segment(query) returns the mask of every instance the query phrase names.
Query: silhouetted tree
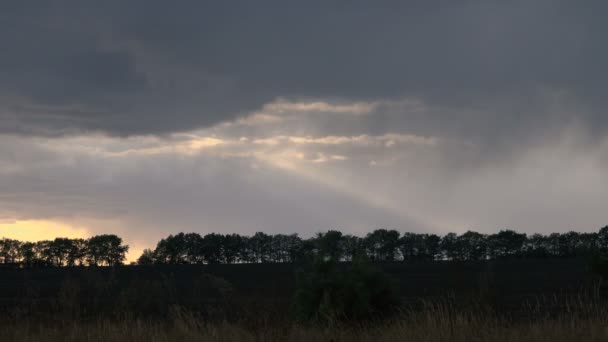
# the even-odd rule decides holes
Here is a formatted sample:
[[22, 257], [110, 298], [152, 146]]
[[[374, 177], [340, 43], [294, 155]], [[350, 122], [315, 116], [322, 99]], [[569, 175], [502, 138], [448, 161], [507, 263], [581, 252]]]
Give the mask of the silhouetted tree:
[[[571, 257], [591, 254], [603, 249], [608, 253], [608, 227], [604, 227], [597, 233], [584, 233], [570, 232], [562, 234], [554, 233], [548, 235], [534, 234], [529, 236], [510, 230], [504, 230], [488, 236], [474, 231], [468, 231], [460, 235], [449, 233], [442, 237], [432, 234], [405, 233], [400, 237], [398, 232], [394, 230], [379, 229], [367, 234], [364, 238], [351, 235], [343, 235], [340, 231], [332, 230], [318, 234], [308, 239], [302, 239], [295, 235], [270, 235], [260, 232], [251, 237], [234, 234], [224, 236], [214, 233], [206, 235], [201, 244], [193, 244], [200, 247], [197, 253], [190, 252], [195, 248], [173, 248], [175, 257], [160, 257], [168, 253], [159, 253], [165, 250], [159, 247], [153, 252], [156, 262], [169, 263], [173, 260], [180, 260], [182, 254], [185, 263], [196, 263], [197, 255], [203, 255], [205, 262], [213, 263], [256, 262], [299, 262], [305, 260], [311, 261], [317, 257], [337, 261], [350, 261], [357, 255], [363, 255], [378, 261], [390, 261], [401, 255], [404, 261], [417, 260], [431, 261], [436, 260], [482, 260], [509, 257]], [[176, 240], [174, 235], [160, 241], [159, 246], [163, 247], [163, 241]], [[147, 257], [142, 259], [142, 263], [149, 262]], [[179, 233], [177, 241], [182, 239]]]
[[468, 231], [460, 236], [456, 239], [456, 247], [458, 250], [456, 253], [458, 260], [483, 260], [486, 258], [486, 254], [488, 246], [488, 243], [485, 235], [472, 231]]
[[137, 260], [137, 264], [142, 265], [152, 265], [156, 263], [156, 259], [155, 252], [150, 249], [144, 249], [142, 254]]
[[275, 262], [292, 262], [297, 256], [298, 250], [300, 249], [302, 240], [296, 234], [288, 235], [278, 234], [273, 236], [272, 235], [271, 248], [272, 253], [271, 260]]
[[457, 234], [453, 233], [448, 233], [442, 238], [440, 243], [441, 257], [442, 259], [451, 260], [457, 260], [459, 256], [458, 257], [457, 242], [458, 238]]
[[347, 261], [351, 261], [358, 255], [364, 253], [364, 245], [363, 240], [359, 237], [352, 235], [343, 235], [340, 241], [340, 249], [343, 253], [343, 258]]
[[126, 253], [128, 252], [129, 246], [122, 244], [122, 239], [115, 235], [99, 235], [93, 237], [88, 240], [87, 258], [90, 265], [98, 266], [103, 265], [112, 266], [121, 265], [126, 258]]
[[247, 236], [242, 236], [242, 246], [239, 252], [239, 257], [241, 262], [248, 263], [253, 263], [257, 262], [255, 252], [254, 254], [253, 246], [251, 241], [251, 237]]
[[243, 259], [241, 251], [245, 249], [243, 237], [237, 234], [229, 234], [224, 236], [222, 241], [223, 247], [223, 261], [228, 264], [237, 262]]
[[202, 264], [205, 262], [204, 249], [204, 240], [199, 233], [187, 233], [180, 237], [179, 243], [181, 244], [181, 263], [196, 264]]
[[[352, 261], [358, 254], [379, 261], [391, 261], [400, 255], [404, 261], [417, 260], [481, 260], [508, 257], [573, 257], [595, 254], [599, 252], [608, 253], [608, 226], [595, 233], [579, 233], [575, 232], [525, 235], [511, 230], [504, 230], [488, 236], [470, 230], [460, 235], [449, 233], [442, 237], [432, 234], [405, 233], [400, 237], [396, 230], [377, 229], [362, 238], [332, 230], [317, 235], [308, 239], [302, 239], [295, 234], [287, 235], [283, 234], [269, 235], [259, 231], [250, 237], [237, 234], [226, 235], [211, 233], [203, 237], [197, 233], [179, 233], [160, 240], [154, 250], [146, 249], [136, 263], [141, 264], [186, 264], [256, 262], [294, 262], [311, 261], [315, 259], [341, 261]], [[122, 244], [122, 239], [115, 235], [98, 235], [87, 240], [79, 239], [57, 238], [51, 241], [25, 242], [4, 238], [0, 240], [0, 263], [16, 264], [20, 263], [25, 266], [75, 266], [88, 264], [93, 266], [118, 265], [124, 262], [128, 246]]]
[[394, 261], [398, 249], [400, 244], [400, 233], [395, 230], [378, 229], [368, 234], [365, 238], [365, 243], [370, 253], [370, 255], [374, 260], [385, 261]]
[[55, 266], [64, 266], [68, 265], [68, 259], [70, 258], [70, 254], [75, 248], [72, 240], [67, 238], [56, 238], [48, 244], [47, 249], [48, 247], [47, 256], [51, 258], [51, 263]]
[[550, 256], [554, 257], [558, 257], [560, 254], [560, 234], [558, 233], [551, 233], [550, 235], [546, 236], [546, 247], [548, 252]]
[[576, 255], [595, 255], [599, 250], [598, 233], [579, 233], [579, 244], [577, 248]]
[[1, 238], [0, 241], [0, 262], [7, 264], [12, 264], [17, 262], [19, 258], [20, 253], [21, 242], [17, 240], [5, 238]]
[[608, 226], [605, 226], [599, 230], [597, 237], [598, 247], [600, 252], [604, 253], [608, 253]]
[[303, 264], [312, 263], [315, 257], [316, 245], [316, 239], [314, 238], [309, 239], [301, 240], [298, 247], [295, 251], [293, 258], [293, 262]]
[[441, 252], [440, 245], [441, 239], [438, 235], [434, 234], [423, 234], [423, 243], [424, 247], [419, 253], [419, 259], [430, 261], [435, 260], [440, 256]]
[[38, 257], [40, 264], [46, 266], [50, 266], [54, 265], [53, 263], [53, 259], [52, 250], [53, 249], [49, 248], [52, 242], [52, 241], [47, 240], [37, 241], [36, 246]]
[[564, 234], [560, 234], [558, 239], [559, 245], [559, 257], [570, 257], [575, 256], [581, 244], [580, 235], [581, 234], [571, 231]]
[[37, 254], [36, 244], [31, 242], [26, 242], [20, 245], [20, 254], [22, 262], [25, 266], [30, 267], [37, 265], [40, 261], [38, 253]]
[[489, 247], [491, 252], [490, 256], [496, 258], [505, 257], [522, 256], [522, 248], [526, 239], [526, 234], [521, 234], [511, 230], [501, 230], [499, 233], [491, 235], [488, 238]]
[[318, 255], [324, 258], [327, 258], [338, 261], [342, 259], [343, 254], [341, 239], [342, 241], [342, 233], [338, 231], [334, 230], [330, 230], [324, 233], [317, 233], [315, 240], [315, 245]]
[[262, 232], [257, 232], [249, 239], [249, 243], [252, 255], [252, 259], [256, 262], [264, 263], [270, 261], [271, 247], [272, 237]]
[[288, 262], [293, 262], [297, 261], [298, 256], [303, 247], [303, 240], [296, 234], [288, 235], [285, 241], [285, 246], [288, 257]]
[[550, 256], [550, 241], [548, 237], [540, 234], [534, 234], [529, 236], [525, 242], [523, 247], [523, 254], [527, 257], [535, 257], [537, 258], [542, 257], [546, 257]]
[[170, 235], [166, 238], [159, 241], [154, 252], [157, 262], [167, 264], [183, 264], [192, 262], [188, 257], [188, 251], [186, 245], [185, 233], [180, 233], [175, 235]]
[[88, 241], [84, 239], [79, 238], [72, 240], [71, 248], [68, 254], [68, 266], [83, 266], [85, 263], [85, 259], [88, 252]]
[[407, 232], [400, 238], [399, 245], [399, 250], [401, 254], [403, 261], [408, 261], [412, 260], [417, 259], [422, 245], [423, 245], [423, 238], [421, 234]]
[[399, 241], [399, 248], [403, 261], [420, 260], [430, 261], [436, 259], [440, 253], [440, 244], [441, 238], [434, 234], [418, 234], [405, 232]]
[[205, 262], [209, 264], [215, 264], [223, 262], [223, 248], [224, 236], [220, 234], [211, 233], [204, 236], [202, 240], [202, 251], [204, 258]]

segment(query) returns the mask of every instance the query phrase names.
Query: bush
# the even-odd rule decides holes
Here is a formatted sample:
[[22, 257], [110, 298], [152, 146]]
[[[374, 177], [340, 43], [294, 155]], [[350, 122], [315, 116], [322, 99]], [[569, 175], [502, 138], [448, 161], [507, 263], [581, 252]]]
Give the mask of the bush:
[[309, 272], [299, 272], [297, 279], [297, 287], [294, 302], [294, 311], [297, 319], [305, 322], [330, 323], [337, 322], [371, 320], [380, 319], [395, 313], [399, 306], [399, 300], [392, 282], [386, 275], [371, 265], [368, 260], [362, 257], [358, 257], [350, 265], [339, 264], [333, 260], [316, 260]]
[[604, 278], [608, 277], [608, 256], [604, 254], [596, 254], [592, 256], [590, 264], [591, 266], [591, 270], [596, 274]]

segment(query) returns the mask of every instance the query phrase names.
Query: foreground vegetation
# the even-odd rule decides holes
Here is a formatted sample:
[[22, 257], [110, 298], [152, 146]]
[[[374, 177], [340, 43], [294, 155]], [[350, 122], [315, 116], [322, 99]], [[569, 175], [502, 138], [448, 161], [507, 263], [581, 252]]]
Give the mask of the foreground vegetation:
[[532, 342], [601, 341], [608, 339], [608, 315], [606, 310], [592, 303], [573, 301], [569, 311], [554, 317], [547, 315], [528, 320], [514, 321], [483, 310], [463, 311], [452, 307], [448, 304], [428, 305], [422, 310], [414, 312], [405, 312], [392, 320], [358, 325], [335, 325], [315, 326], [259, 320], [256, 325], [246, 321], [233, 323], [221, 322], [211, 323], [194, 315], [176, 309], [169, 319], [160, 321], [133, 319], [111, 320], [98, 320], [89, 322], [65, 321], [49, 325], [24, 322], [0, 328], [0, 341], [143, 341], [147, 342], [182, 341], [390, 341], [450, 342], [489, 341], [528, 341]]
[[[600, 284], [581, 281], [589, 276], [582, 260], [556, 259], [506, 260], [459, 263], [455, 262], [344, 264], [330, 260], [318, 263], [294, 277], [294, 264], [190, 265], [170, 265], [81, 268], [4, 269], [0, 281], [2, 289], [0, 304], [0, 341], [355, 341], [603, 341], [607, 340], [608, 312], [605, 290]], [[389, 311], [382, 310], [396, 303], [394, 297], [415, 299]], [[393, 293], [387, 281], [399, 283]], [[606, 270], [606, 263], [599, 261], [598, 271]], [[561, 290], [574, 285], [577, 290], [566, 292]]]

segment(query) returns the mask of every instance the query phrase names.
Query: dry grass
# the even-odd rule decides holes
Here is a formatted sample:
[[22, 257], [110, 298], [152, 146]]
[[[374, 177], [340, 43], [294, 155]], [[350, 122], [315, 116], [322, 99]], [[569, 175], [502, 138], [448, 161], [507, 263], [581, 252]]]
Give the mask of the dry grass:
[[134, 341], [150, 342], [179, 341], [372, 341], [468, 342], [481, 341], [497, 342], [502, 341], [558, 342], [564, 341], [608, 341], [608, 312], [591, 302], [573, 301], [568, 303], [566, 311], [558, 315], [537, 315], [533, 318], [515, 321], [484, 311], [457, 312], [447, 304], [426, 305], [424, 309], [409, 313], [405, 312], [398, 318], [388, 322], [353, 327], [336, 325], [331, 327], [307, 326], [285, 323], [274, 325], [267, 320], [260, 324], [208, 323], [186, 312], [176, 310], [170, 320], [159, 322], [130, 319], [107, 321], [103, 320], [92, 322], [60, 321], [50, 324], [20, 322], [0, 329], [0, 341]]

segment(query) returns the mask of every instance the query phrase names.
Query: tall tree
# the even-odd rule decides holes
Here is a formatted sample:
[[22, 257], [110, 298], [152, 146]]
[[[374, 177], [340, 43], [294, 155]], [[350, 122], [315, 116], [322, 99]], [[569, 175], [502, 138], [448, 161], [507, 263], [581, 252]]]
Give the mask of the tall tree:
[[47, 254], [51, 259], [52, 264], [55, 266], [64, 266], [68, 265], [68, 260], [71, 253], [75, 247], [72, 240], [68, 238], [57, 238], [49, 243], [48, 248]]
[[83, 266], [85, 263], [85, 259], [88, 252], [88, 242], [84, 239], [79, 238], [77, 239], [73, 239], [71, 245], [71, 249], [69, 250], [67, 262], [69, 266]]
[[220, 234], [211, 233], [204, 236], [202, 240], [202, 250], [205, 261], [209, 264], [215, 264], [220, 263], [224, 261], [224, 252], [223, 248], [224, 236]]
[[241, 251], [245, 249], [244, 241], [243, 237], [237, 234], [228, 234], [223, 237], [223, 259], [225, 263], [234, 263], [242, 260], [242, 255]]
[[166, 238], [159, 241], [154, 252], [156, 260], [161, 263], [174, 264], [190, 264], [203, 263], [203, 246], [202, 237], [196, 233], [180, 233], [175, 235], [170, 235]]
[[172, 264], [185, 263], [186, 259], [186, 255], [183, 240], [183, 233], [175, 235], [170, 235], [165, 238], [160, 240], [157, 244], [155, 251], [155, 255], [159, 263], [168, 264]]
[[442, 238], [440, 243], [441, 255], [441, 259], [452, 260], [457, 260], [459, 257], [457, 247], [457, 242], [458, 238], [457, 234], [453, 233], [448, 233]]
[[498, 258], [502, 257], [506, 257], [521, 256], [523, 251], [523, 246], [527, 238], [526, 234], [518, 233], [514, 231], [510, 230], [501, 230], [499, 233], [488, 236], [489, 247], [494, 257]]
[[399, 245], [400, 233], [395, 230], [377, 229], [367, 235], [365, 239], [366, 240], [366, 244], [372, 255], [375, 260], [384, 261], [394, 261]]
[[607, 253], [608, 251], [608, 226], [605, 226], [599, 230], [597, 237], [598, 245], [599, 250], [603, 253]]
[[17, 240], [5, 238], [1, 238], [0, 241], [0, 259], [2, 263], [9, 264], [15, 263], [18, 261], [20, 253], [21, 242]]
[[433, 248], [428, 244], [433, 241], [431, 241], [430, 236], [426, 234], [421, 234], [405, 232], [400, 239], [399, 244], [399, 250], [401, 254], [403, 261], [420, 260], [433, 260], [435, 253], [429, 250]]
[[559, 242], [559, 257], [570, 257], [575, 256], [578, 250], [580, 245], [581, 245], [580, 234], [572, 231], [565, 233], [560, 235], [558, 240]]
[[420, 259], [428, 261], [436, 260], [440, 255], [441, 251], [440, 247], [441, 239], [438, 235], [434, 234], [423, 234], [423, 250], [420, 252], [419, 257]]
[[203, 264], [205, 260], [204, 247], [205, 243], [203, 238], [200, 234], [196, 233], [189, 233], [181, 235], [179, 243], [181, 244], [179, 248], [180, 251], [179, 254], [181, 258], [180, 263], [197, 264]]
[[252, 258], [255, 262], [264, 263], [271, 261], [270, 258], [272, 237], [262, 232], [257, 232], [249, 239], [249, 243], [252, 254]]
[[537, 258], [550, 256], [550, 241], [547, 236], [541, 234], [535, 233], [537, 234], [530, 235], [525, 242], [523, 248], [523, 252], [526, 257], [532, 257]]
[[457, 248], [459, 249], [457, 253], [459, 259], [464, 260], [482, 260], [486, 258], [486, 254], [488, 246], [488, 243], [485, 235], [472, 231], [468, 231], [457, 238]]
[[88, 241], [88, 253], [87, 258], [90, 265], [99, 266], [107, 265], [108, 266], [112, 266], [121, 265], [126, 258], [126, 254], [130, 246], [122, 244], [122, 239], [116, 235], [108, 234], [91, 237]]
[[281, 234], [277, 234], [272, 237], [271, 245], [272, 255], [272, 260], [276, 262], [291, 262], [295, 259], [301, 243], [301, 239], [295, 234], [289, 235]]
[[303, 244], [303, 240], [296, 234], [291, 234], [286, 237], [285, 241], [285, 245], [284, 247], [287, 253], [288, 258], [287, 262], [293, 262], [297, 261], [298, 253], [302, 250]]
[[31, 267], [37, 265], [40, 261], [38, 253], [37, 254], [36, 244], [32, 242], [26, 242], [21, 244], [19, 253], [21, 257], [23, 264], [27, 267]]
[[137, 260], [137, 264], [140, 265], [152, 265], [156, 263], [156, 257], [154, 252], [150, 249], [144, 249], [142, 254]]
[[322, 257], [327, 258], [338, 261], [342, 259], [343, 253], [341, 249], [342, 232], [334, 230], [330, 230], [324, 233], [317, 233], [315, 240], [315, 243], [318, 255]]
[[340, 242], [341, 244], [339, 248], [343, 251], [343, 256], [346, 261], [352, 261], [358, 255], [364, 253], [364, 247], [363, 240], [359, 237], [350, 234], [343, 236]]

